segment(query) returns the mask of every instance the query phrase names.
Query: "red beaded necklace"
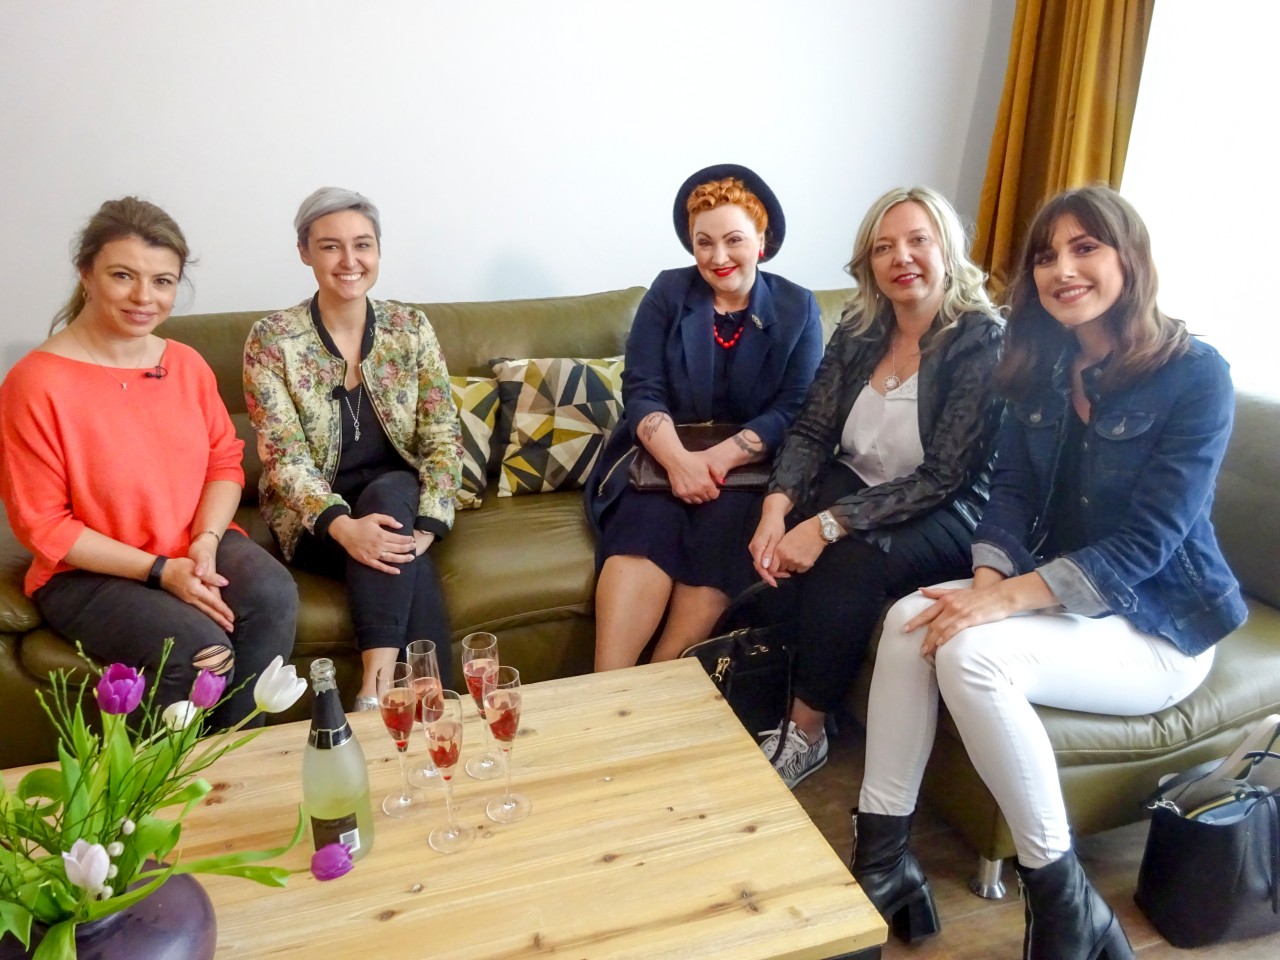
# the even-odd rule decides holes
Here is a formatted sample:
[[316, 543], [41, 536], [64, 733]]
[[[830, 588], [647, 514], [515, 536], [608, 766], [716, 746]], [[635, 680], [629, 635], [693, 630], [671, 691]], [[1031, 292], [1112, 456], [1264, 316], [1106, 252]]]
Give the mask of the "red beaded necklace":
[[[713, 316], [713, 336], [716, 343], [725, 350], [732, 349], [740, 339], [745, 328], [745, 322], [740, 323], [737, 330], [730, 339], [726, 340], [720, 336], [717, 326], [717, 317]], [[732, 314], [726, 314], [726, 316], [732, 316]]]

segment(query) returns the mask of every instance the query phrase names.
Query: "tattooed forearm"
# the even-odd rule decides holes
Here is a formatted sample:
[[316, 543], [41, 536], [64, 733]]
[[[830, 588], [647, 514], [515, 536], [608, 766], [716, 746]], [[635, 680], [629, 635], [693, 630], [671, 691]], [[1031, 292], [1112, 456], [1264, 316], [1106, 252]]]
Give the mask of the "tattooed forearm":
[[736, 445], [750, 458], [748, 462], [754, 462], [762, 459], [766, 451], [765, 445], [761, 439], [753, 430], [742, 430], [731, 438]]
[[670, 415], [661, 411], [655, 411], [644, 418], [638, 426], [637, 431], [639, 437], [643, 443], [648, 444], [660, 429], [664, 422], [672, 422]]

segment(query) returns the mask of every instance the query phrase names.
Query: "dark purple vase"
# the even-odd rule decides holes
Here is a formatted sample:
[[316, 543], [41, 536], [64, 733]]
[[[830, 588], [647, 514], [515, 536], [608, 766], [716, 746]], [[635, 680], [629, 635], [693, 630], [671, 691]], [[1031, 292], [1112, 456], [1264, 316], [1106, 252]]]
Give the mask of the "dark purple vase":
[[[153, 893], [127, 909], [92, 922], [78, 925], [75, 932], [77, 960], [212, 960], [216, 945], [216, 920], [211, 902], [199, 882], [193, 876], [182, 874], [172, 876]], [[30, 950], [25, 950], [15, 938], [7, 934], [0, 938], [0, 960], [29, 960], [43, 937], [46, 928], [33, 924]]]

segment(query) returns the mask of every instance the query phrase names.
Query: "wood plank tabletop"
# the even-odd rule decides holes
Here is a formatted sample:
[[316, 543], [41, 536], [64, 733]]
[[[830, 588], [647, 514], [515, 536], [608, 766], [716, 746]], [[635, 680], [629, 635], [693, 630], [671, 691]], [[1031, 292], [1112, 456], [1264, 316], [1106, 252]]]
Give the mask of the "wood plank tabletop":
[[[378, 810], [381, 798], [399, 787], [395, 748], [374, 711], [349, 717], [369, 762], [375, 821], [374, 849], [345, 877], [321, 884], [306, 872], [312, 850], [309, 836], [281, 862], [300, 871], [283, 891], [232, 878], [200, 876], [218, 912], [218, 960], [327, 956], [333, 958], [499, 960], [550, 955], [568, 958], [780, 958], [820, 960], [875, 947], [886, 939], [884, 923], [694, 660], [680, 661], [533, 684], [525, 688], [522, 727], [513, 750], [513, 788], [531, 799], [534, 812], [524, 822], [501, 826], [486, 819], [483, 803], [502, 790], [502, 780], [479, 782], [461, 772], [454, 778], [458, 817], [480, 831], [472, 848], [446, 857], [428, 848], [426, 834], [445, 819], [442, 789], [430, 787], [428, 809], [418, 817], [393, 822]], [[276, 725], [208, 771], [214, 790], [187, 819], [182, 834], [182, 857], [279, 845], [296, 824], [307, 724]], [[480, 722], [468, 703], [463, 759], [482, 749]], [[425, 742], [419, 728], [410, 747], [410, 760], [425, 761]]]

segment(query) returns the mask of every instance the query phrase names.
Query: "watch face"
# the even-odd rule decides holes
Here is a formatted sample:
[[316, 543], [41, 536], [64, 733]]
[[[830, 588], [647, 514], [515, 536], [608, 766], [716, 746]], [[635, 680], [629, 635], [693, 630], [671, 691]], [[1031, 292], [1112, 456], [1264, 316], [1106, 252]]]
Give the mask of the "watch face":
[[823, 515], [819, 517], [822, 537], [829, 542], [834, 542], [839, 536], [839, 525], [828, 515]]

